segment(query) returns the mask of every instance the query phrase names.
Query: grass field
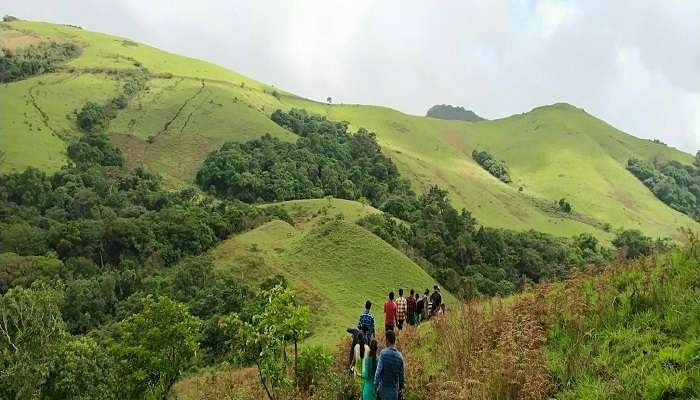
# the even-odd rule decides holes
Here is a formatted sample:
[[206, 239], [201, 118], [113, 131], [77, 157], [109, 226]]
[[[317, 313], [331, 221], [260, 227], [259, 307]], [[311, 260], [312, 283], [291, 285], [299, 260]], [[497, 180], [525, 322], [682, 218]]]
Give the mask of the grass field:
[[[220, 244], [212, 253], [217, 268], [254, 284], [259, 284], [267, 278], [279, 274], [285, 276], [298, 293], [300, 300], [312, 308], [314, 332], [310, 342], [333, 346], [345, 335], [345, 328], [356, 324], [366, 299], [371, 299], [378, 327], [383, 325], [382, 305], [390, 289], [396, 292], [399, 287], [420, 289], [431, 288], [435, 282], [422, 268], [382, 240], [354, 223], [358, 219], [365, 215], [378, 212], [375, 208], [351, 201], [335, 199], [322, 199], [277, 203], [289, 211], [293, 217], [294, 225], [278, 220], [272, 221], [254, 230], [235, 236]], [[449, 306], [457, 301], [448, 293], [444, 294]]]
[[[70, 113], [88, 100], [105, 101], [119, 90], [124, 71], [134, 71], [138, 63], [151, 72], [148, 89], [137, 94], [109, 125], [110, 137], [126, 152], [128, 166], [142, 166], [163, 175], [171, 186], [189, 185], [205, 156], [228, 140], [244, 141], [269, 133], [283, 140], [294, 140], [295, 136], [270, 121], [269, 114], [276, 109], [298, 107], [326, 115], [329, 119], [349, 121], [353, 129], [362, 126], [376, 132], [381, 146], [419, 191], [433, 183], [449, 189], [455, 205], [468, 208], [482, 224], [519, 230], [534, 229], [558, 235], [571, 235], [589, 231], [607, 242], [613, 236], [601, 227], [638, 228], [652, 236], [677, 236], [678, 226], [700, 227], [696, 222], [664, 205], [624, 168], [628, 158], [673, 159], [689, 164], [692, 158], [689, 154], [626, 134], [573, 106], [559, 103], [497, 120], [477, 122], [450, 121], [409, 115], [385, 107], [358, 105], [330, 105], [305, 99], [212, 64], [170, 53], [122, 38], [49, 23], [19, 21], [1, 25], [0, 43], [14, 48], [44, 40], [75, 41], [83, 47], [82, 55], [66, 64], [60, 72], [0, 86], [0, 104], [5, 111], [0, 123], [0, 139], [4, 143], [0, 171], [20, 170], [31, 165], [53, 172], [65, 162], [66, 141], [78, 134]], [[508, 164], [514, 183], [506, 185], [487, 173], [471, 159], [472, 149], [486, 149]], [[571, 216], [555, 212], [551, 205], [564, 196], [573, 206], [575, 214]]]

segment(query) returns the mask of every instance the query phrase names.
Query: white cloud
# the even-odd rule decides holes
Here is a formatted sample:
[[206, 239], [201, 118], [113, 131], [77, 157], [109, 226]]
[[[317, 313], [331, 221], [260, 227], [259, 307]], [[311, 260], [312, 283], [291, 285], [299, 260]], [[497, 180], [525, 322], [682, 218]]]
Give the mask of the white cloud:
[[578, 10], [574, 3], [562, 0], [541, 0], [536, 6], [536, 13], [539, 19], [539, 25], [543, 37], [551, 36], [557, 29], [561, 25], [574, 18]]

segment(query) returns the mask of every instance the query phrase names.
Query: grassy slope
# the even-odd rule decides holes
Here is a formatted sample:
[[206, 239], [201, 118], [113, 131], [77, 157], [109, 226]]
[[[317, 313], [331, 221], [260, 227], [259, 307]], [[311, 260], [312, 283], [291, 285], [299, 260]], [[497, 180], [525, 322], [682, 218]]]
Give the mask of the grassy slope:
[[[692, 156], [677, 150], [632, 137], [573, 107], [561, 104], [539, 108], [527, 113], [497, 120], [472, 123], [411, 116], [383, 107], [355, 105], [329, 105], [310, 101], [279, 90], [278, 97], [272, 95], [274, 88], [209, 63], [164, 52], [142, 44], [135, 45], [120, 38], [59, 25], [34, 22], [12, 22], [13, 32], [0, 31], [0, 38], [28, 42], [42, 36], [58, 40], [73, 40], [84, 44], [83, 55], [69, 63], [76, 73], [62, 72], [0, 87], [0, 105], [9, 110], [6, 118], [0, 119], [0, 139], [8, 143], [4, 162], [0, 166], [0, 172], [32, 165], [55, 171], [65, 160], [65, 139], [75, 135], [76, 125], [65, 116], [86, 101], [106, 99], [116, 93], [118, 75], [103, 74], [100, 69], [133, 69], [136, 60], [155, 74], [172, 73], [171, 79], [151, 79], [148, 90], [135, 97], [110, 125], [111, 138], [127, 152], [129, 166], [144, 166], [161, 173], [174, 185], [190, 182], [206, 154], [228, 140], [246, 140], [268, 132], [284, 140], [293, 140], [295, 136], [270, 122], [269, 115], [276, 108], [302, 107], [337, 120], [348, 120], [353, 127], [364, 126], [376, 132], [381, 145], [418, 189], [436, 183], [449, 189], [456, 205], [467, 207], [483, 224], [516, 229], [535, 229], [561, 235], [591, 232], [604, 239], [612, 237], [600, 228], [606, 222], [615, 227], [635, 227], [655, 236], [673, 236], [680, 225], [699, 226], [685, 216], [672, 210], [659, 201], [623, 167], [629, 157], [673, 159], [689, 163]], [[492, 177], [470, 159], [473, 148], [489, 150], [510, 165], [514, 184], [506, 185]], [[569, 199], [577, 213], [574, 218], [552, 211], [552, 203], [562, 197]], [[45, 124], [39, 111], [28, 101], [30, 89], [35, 86], [33, 92], [48, 119]], [[18, 38], [17, 29], [26, 33]]]
[[[323, 199], [279, 203], [293, 214], [294, 226], [282, 221], [273, 221], [256, 229], [229, 239], [212, 251], [212, 255], [218, 268], [256, 284], [275, 274], [284, 275], [298, 292], [302, 302], [311, 305], [314, 316], [314, 331], [313, 342], [334, 345], [344, 334], [344, 328], [356, 323], [367, 299], [373, 301], [378, 326], [383, 324], [381, 305], [389, 290], [416, 288], [422, 290], [431, 286], [435, 282], [424, 270], [391, 246], [354, 223], [359, 217], [379, 211], [352, 201]], [[454, 304], [455, 300], [450, 294], [445, 294], [447, 301]], [[343, 215], [343, 220], [337, 220], [336, 215]]]

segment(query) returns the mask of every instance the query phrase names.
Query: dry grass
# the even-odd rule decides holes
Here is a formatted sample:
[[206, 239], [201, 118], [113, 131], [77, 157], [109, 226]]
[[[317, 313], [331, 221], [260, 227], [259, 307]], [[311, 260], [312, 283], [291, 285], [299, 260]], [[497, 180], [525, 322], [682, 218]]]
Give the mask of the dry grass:
[[260, 386], [256, 368], [224, 368], [213, 371], [204, 372], [190, 376], [179, 381], [171, 390], [169, 398], [173, 400], [233, 400], [262, 399], [265, 395], [263, 388]]

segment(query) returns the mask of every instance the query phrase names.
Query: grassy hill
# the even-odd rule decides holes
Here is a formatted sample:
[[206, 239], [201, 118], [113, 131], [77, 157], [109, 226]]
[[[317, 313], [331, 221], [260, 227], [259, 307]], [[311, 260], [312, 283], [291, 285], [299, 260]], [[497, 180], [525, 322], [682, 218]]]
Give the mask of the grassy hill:
[[[396, 291], [399, 287], [420, 289], [431, 288], [435, 281], [417, 264], [379, 238], [354, 223], [359, 217], [380, 211], [356, 202], [334, 199], [322, 199], [277, 203], [288, 210], [293, 217], [294, 225], [278, 220], [272, 221], [256, 229], [233, 237], [223, 242], [211, 252], [216, 266], [222, 271], [238, 276], [253, 284], [262, 283], [265, 279], [278, 274], [286, 277], [297, 292], [302, 302], [311, 305], [315, 332], [312, 341], [332, 345], [345, 335], [345, 328], [355, 323], [367, 299], [371, 299], [378, 327], [383, 324], [381, 307], [389, 290]], [[456, 304], [455, 299], [448, 293], [444, 293], [448, 304]]]
[[[0, 172], [33, 166], [52, 171], [64, 164], [66, 143], [79, 134], [72, 112], [88, 101], [103, 102], [117, 94], [127, 76], [141, 66], [151, 71], [146, 90], [139, 92], [108, 126], [112, 140], [126, 152], [128, 166], [144, 166], [163, 175], [170, 184], [177, 186], [191, 182], [205, 155], [230, 139], [243, 141], [268, 133], [287, 141], [296, 137], [268, 119], [274, 109], [304, 108], [334, 120], [348, 120], [353, 128], [365, 127], [376, 132], [380, 144], [419, 191], [433, 183], [449, 189], [455, 205], [467, 207], [485, 225], [523, 230], [534, 229], [559, 235], [572, 235], [588, 231], [605, 240], [611, 237], [604, 226], [638, 228], [651, 236], [676, 236], [678, 226], [699, 226], [686, 216], [667, 207], [624, 168], [628, 158], [675, 160], [690, 164], [690, 154], [631, 136], [568, 104], [556, 104], [498, 120], [474, 122], [450, 121], [409, 115], [385, 107], [356, 105], [330, 105], [305, 99], [212, 64], [165, 52], [130, 40], [71, 27], [38, 22], [18, 21], [1, 25], [0, 42], [3, 46], [17, 48], [45, 40], [79, 42], [83, 53], [56, 72], [0, 86], [0, 107], [6, 110], [0, 122], [0, 139], [4, 144]], [[486, 172], [470, 158], [473, 149], [487, 150], [508, 164], [514, 182], [506, 185]], [[558, 212], [553, 203], [563, 197], [573, 204], [574, 214]]]

